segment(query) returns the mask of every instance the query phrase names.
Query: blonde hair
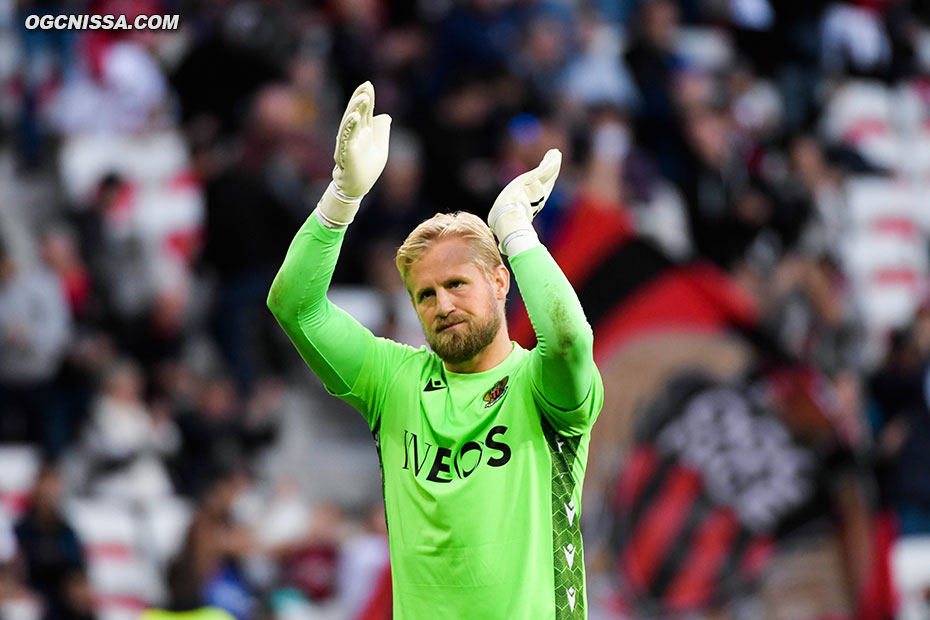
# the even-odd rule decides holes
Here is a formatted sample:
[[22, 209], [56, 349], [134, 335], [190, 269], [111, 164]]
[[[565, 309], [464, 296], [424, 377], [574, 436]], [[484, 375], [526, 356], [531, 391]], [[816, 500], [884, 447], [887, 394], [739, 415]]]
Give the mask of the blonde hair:
[[411, 266], [424, 255], [433, 242], [452, 237], [461, 237], [471, 242], [476, 262], [481, 270], [489, 277], [497, 267], [503, 265], [503, 260], [491, 230], [483, 220], [473, 214], [462, 211], [451, 213], [438, 213], [418, 225], [407, 237], [397, 251], [395, 261], [403, 281], [409, 292], [408, 276]]

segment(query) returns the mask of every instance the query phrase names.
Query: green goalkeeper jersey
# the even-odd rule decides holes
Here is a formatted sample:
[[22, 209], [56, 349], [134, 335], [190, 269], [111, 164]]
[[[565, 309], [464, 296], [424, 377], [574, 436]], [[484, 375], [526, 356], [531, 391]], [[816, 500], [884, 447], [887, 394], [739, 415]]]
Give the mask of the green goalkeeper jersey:
[[[330, 391], [359, 409], [373, 432], [381, 462], [392, 571], [394, 615], [396, 620], [480, 619], [485, 620], [543, 620], [587, 617], [582, 539], [579, 526], [582, 485], [591, 427], [603, 402], [603, 385], [588, 351], [578, 360], [569, 337], [574, 332], [591, 335], [574, 293], [545, 248], [532, 248], [510, 260], [541, 344], [529, 352], [515, 344], [509, 356], [497, 366], [484, 372], [461, 374], [448, 371], [436, 354], [376, 337], [325, 298], [343, 233], [327, 229], [311, 216], [296, 237], [269, 296], [269, 305], [306, 361]], [[565, 403], [560, 384], [587, 385], [572, 408], [557, 407], [553, 402]]]

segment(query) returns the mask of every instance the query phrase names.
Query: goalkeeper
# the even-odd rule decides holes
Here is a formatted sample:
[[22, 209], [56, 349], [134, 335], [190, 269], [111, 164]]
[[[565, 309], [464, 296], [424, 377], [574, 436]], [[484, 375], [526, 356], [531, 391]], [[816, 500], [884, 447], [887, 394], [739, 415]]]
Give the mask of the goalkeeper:
[[[592, 357], [593, 336], [573, 289], [537, 236], [531, 223], [553, 188], [562, 160], [558, 150], [549, 150], [539, 167], [514, 179], [497, 198], [488, 216], [489, 225], [469, 213], [438, 214], [415, 227], [397, 253], [396, 262], [431, 349], [417, 349], [375, 336], [327, 299], [326, 294], [346, 229], [387, 160], [390, 117], [373, 115], [374, 89], [368, 81], [355, 91], [344, 114], [337, 139], [332, 183], [294, 239], [269, 292], [268, 303], [277, 320], [328, 391], [359, 409], [371, 428], [381, 459], [392, 572], [394, 616], [397, 620], [539, 620], [587, 617], [582, 541], [579, 526], [582, 484], [591, 429], [603, 402], [603, 386]], [[498, 247], [509, 257], [539, 343], [529, 352], [509, 340], [504, 308], [510, 282]]]

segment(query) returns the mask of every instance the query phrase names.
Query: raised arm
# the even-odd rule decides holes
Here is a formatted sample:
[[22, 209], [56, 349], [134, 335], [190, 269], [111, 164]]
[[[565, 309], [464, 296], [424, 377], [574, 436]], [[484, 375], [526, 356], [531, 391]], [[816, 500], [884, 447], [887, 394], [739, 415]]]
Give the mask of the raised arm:
[[307, 364], [331, 392], [341, 395], [348, 393], [355, 385], [370, 349], [377, 340], [368, 330], [328, 300], [326, 296], [347, 226], [352, 222], [362, 199], [380, 175], [385, 165], [388, 152], [390, 117], [386, 115], [373, 116], [374, 90], [370, 82], [365, 82], [353, 94], [342, 120], [337, 138], [333, 179], [314, 211], [295, 236], [269, 292], [268, 306]]
[[543, 207], [554, 185], [561, 163], [561, 153], [556, 149], [551, 149], [537, 168], [517, 177], [501, 192], [490, 212], [488, 221], [511, 265], [537, 338], [532, 361], [533, 385], [546, 413], [559, 430], [565, 433], [580, 433], [590, 426], [599, 411], [602, 398], [602, 388], [593, 359], [593, 334], [574, 290], [548, 251], [540, 242], [532, 224], [532, 219]]

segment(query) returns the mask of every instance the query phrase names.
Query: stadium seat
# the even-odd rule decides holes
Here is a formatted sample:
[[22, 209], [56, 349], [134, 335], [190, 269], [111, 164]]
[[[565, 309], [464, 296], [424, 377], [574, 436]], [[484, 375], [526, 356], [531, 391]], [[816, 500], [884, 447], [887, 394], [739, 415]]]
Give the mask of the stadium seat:
[[159, 184], [168, 182], [188, 166], [188, 154], [182, 135], [174, 130], [144, 135], [97, 133], [70, 136], [62, 146], [59, 158], [60, 171], [63, 189], [72, 202], [81, 203], [91, 197], [99, 181], [109, 173], [116, 173], [129, 180], [142, 184]]
[[892, 101], [890, 92], [882, 83], [861, 80], [847, 82], [835, 92], [829, 100], [824, 118], [824, 128], [829, 138], [855, 145], [867, 137], [888, 134], [893, 130], [892, 119]]
[[823, 128], [828, 140], [844, 143], [855, 148], [873, 164], [897, 170], [906, 162], [902, 157], [902, 137], [896, 124], [892, 93], [881, 83], [866, 81], [853, 81], [844, 85], [830, 98], [824, 118]]
[[191, 520], [193, 516], [194, 509], [188, 501], [180, 497], [168, 497], [152, 503], [148, 506], [144, 516], [144, 522], [141, 526], [145, 528], [143, 536], [143, 541], [147, 549], [161, 565], [166, 566], [182, 547]]
[[147, 513], [148, 507], [115, 500], [94, 498], [80, 498], [67, 501], [66, 512], [85, 548], [91, 586], [98, 598], [102, 616], [108, 617], [112, 614], [115, 620], [125, 612], [131, 611], [137, 614], [147, 606], [162, 603], [166, 597], [166, 589], [153, 543], [159, 535]]
[[[844, 245], [844, 253], [845, 263], [850, 275], [853, 279], [866, 278], [871, 280], [876, 272], [900, 271], [904, 270], [911, 271], [918, 275], [927, 274], [927, 258], [923, 236], [913, 235], [909, 238], [900, 237], [897, 232], [876, 232], [872, 229], [850, 233]], [[889, 277], [883, 277], [882, 280], [887, 281]]]
[[930, 603], [926, 598], [926, 593], [930, 587], [930, 536], [921, 537], [903, 537], [895, 543], [891, 553], [891, 566], [893, 582], [900, 598], [899, 608], [897, 618], [901, 620], [924, 620], [930, 616]]
[[846, 187], [851, 225], [855, 227], [866, 226], [880, 218], [907, 218], [918, 222], [921, 212], [921, 199], [920, 192], [923, 188], [909, 182], [869, 177], [856, 177], [846, 182]]
[[27, 445], [7, 445], [0, 447], [0, 501], [0, 508], [13, 520], [22, 515], [28, 507], [29, 495], [40, 466], [40, 456], [37, 448]]
[[867, 331], [866, 343], [862, 354], [867, 364], [879, 363], [887, 344], [887, 332], [908, 325], [930, 282], [930, 256], [926, 250], [930, 236], [930, 210], [925, 207], [926, 185], [916, 182], [868, 177], [856, 177], [845, 184], [847, 209], [846, 228], [841, 249], [844, 267], [851, 289], [853, 303]]
[[328, 297], [331, 301], [365, 326], [376, 333], [383, 329], [386, 319], [384, 312], [384, 302], [381, 295], [372, 287], [354, 286], [335, 286], [329, 289]]
[[706, 27], [687, 27], [680, 30], [677, 48], [677, 52], [689, 61], [690, 65], [708, 71], [719, 70], [732, 64], [733, 60], [733, 50], [725, 33], [719, 29]]

